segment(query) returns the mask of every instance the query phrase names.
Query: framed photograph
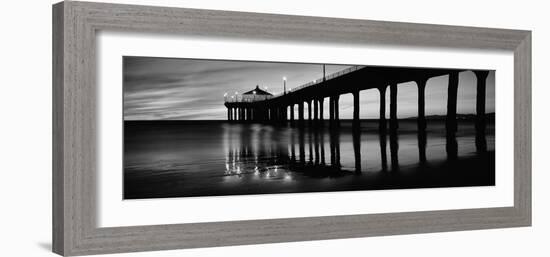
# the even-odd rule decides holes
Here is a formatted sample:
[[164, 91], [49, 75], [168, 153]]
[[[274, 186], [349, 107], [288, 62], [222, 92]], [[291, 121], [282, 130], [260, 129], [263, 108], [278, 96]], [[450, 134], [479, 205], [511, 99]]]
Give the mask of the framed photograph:
[[67, 1], [53, 5], [53, 251], [64, 256], [359, 237], [527, 226], [531, 226], [531, 31], [250, 13]]

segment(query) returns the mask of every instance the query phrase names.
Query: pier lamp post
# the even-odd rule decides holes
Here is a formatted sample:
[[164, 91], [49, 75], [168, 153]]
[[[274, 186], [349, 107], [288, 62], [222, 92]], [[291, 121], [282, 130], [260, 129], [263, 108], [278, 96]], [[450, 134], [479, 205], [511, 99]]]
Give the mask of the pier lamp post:
[[323, 64], [323, 82], [326, 81], [326, 73], [325, 64]]
[[253, 101], [255, 101], [256, 94], [256, 90], [254, 90], [253, 93]]
[[286, 94], [286, 80], [287, 80], [285, 75], [283, 78], [283, 94]]
[[238, 101], [238, 93], [236, 90], [235, 95], [235, 101]]

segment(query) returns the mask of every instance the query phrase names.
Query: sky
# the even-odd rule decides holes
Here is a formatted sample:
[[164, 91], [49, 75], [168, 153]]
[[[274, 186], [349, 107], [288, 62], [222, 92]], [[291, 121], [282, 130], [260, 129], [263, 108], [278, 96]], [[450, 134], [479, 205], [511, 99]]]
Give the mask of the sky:
[[[207, 60], [124, 56], [123, 61], [124, 120], [223, 120], [227, 118], [227, 111], [224, 105], [224, 94], [233, 95], [254, 89], [258, 85], [274, 95], [283, 92], [283, 77], [286, 77], [287, 90], [321, 78], [323, 74], [323, 64], [279, 63], [240, 61]], [[426, 88], [426, 115], [442, 115], [446, 113], [448, 75], [429, 79]], [[475, 113], [476, 83], [475, 75], [469, 71], [459, 73], [459, 82], [457, 112], [461, 114]], [[398, 84], [397, 116], [401, 118], [413, 117], [417, 115], [417, 88], [414, 82]], [[360, 91], [361, 118], [377, 118], [379, 111], [379, 94], [376, 89]], [[494, 112], [495, 71], [491, 71], [487, 80], [486, 105], [486, 112]], [[351, 94], [340, 95], [340, 119], [348, 119], [352, 117], [353, 109], [353, 99]], [[326, 75], [351, 67], [346, 65], [332, 65], [326, 64]], [[328, 101], [325, 101], [325, 115], [328, 115]], [[386, 98], [389, 111], [389, 90], [387, 90]]]

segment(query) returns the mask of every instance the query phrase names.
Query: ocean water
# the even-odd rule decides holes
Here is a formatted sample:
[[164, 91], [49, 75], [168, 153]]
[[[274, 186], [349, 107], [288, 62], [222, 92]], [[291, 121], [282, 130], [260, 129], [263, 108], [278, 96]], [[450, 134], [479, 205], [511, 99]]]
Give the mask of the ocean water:
[[487, 147], [476, 147], [476, 133], [474, 121], [460, 119], [455, 137], [447, 135], [444, 121], [436, 120], [428, 121], [426, 132], [419, 134], [415, 120], [400, 120], [397, 131], [380, 133], [377, 121], [361, 121], [360, 131], [352, 129], [352, 121], [342, 121], [338, 129], [330, 130], [328, 124], [303, 127], [286, 125], [250, 124], [239, 124], [222, 121], [124, 121], [124, 199], [131, 199], [252, 194], [287, 193], [422, 188], [476, 186], [494, 186], [494, 122], [488, 122], [485, 134], [477, 137], [485, 140]]

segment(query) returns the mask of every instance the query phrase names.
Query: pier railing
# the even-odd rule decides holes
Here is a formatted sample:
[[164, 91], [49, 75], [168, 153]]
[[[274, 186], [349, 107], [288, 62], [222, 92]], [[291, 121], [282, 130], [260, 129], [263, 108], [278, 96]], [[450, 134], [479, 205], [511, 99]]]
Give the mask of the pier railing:
[[[365, 66], [360, 66], [356, 65], [350, 67], [329, 75], [324, 78], [317, 79], [301, 85], [297, 87], [291, 89], [287, 91], [286, 94], [298, 91], [321, 83], [344, 75], [358, 70]], [[285, 94], [285, 92], [281, 92], [270, 97], [266, 99], [264, 98], [261, 99], [247, 98], [237, 95], [230, 97], [226, 97], [225, 102], [253, 102], [262, 101], [282, 96]]]
[[[289, 92], [294, 92], [308, 87], [313, 86], [322, 82], [325, 81], [336, 78], [341, 76], [355, 71], [360, 69], [364, 67], [365, 66], [353, 66], [331, 74], [325, 77], [324, 81], [323, 78], [312, 81], [292, 89], [293, 90], [289, 90]], [[276, 95], [279, 96], [284, 94], [280, 93]]]

